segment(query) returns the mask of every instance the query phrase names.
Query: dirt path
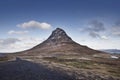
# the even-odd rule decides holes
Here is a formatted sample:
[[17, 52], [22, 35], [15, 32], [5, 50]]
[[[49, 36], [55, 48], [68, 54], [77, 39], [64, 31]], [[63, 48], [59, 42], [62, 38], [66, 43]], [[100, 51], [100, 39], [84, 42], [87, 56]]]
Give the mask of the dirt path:
[[5, 63], [0, 63], [0, 80], [75, 80], [74, 78], [69, 76], [63, 72], [51, 70], [42, 65], [34, 63], [29, 61], [21, 60], [17, 59], [19, 60], [14, 61], [4, 62]]

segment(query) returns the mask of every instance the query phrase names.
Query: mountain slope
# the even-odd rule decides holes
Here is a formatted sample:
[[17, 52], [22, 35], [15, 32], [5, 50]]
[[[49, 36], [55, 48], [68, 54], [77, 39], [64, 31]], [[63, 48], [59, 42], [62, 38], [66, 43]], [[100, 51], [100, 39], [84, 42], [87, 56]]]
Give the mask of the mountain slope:
[[49, 38], [42, 43], [25, 52], [23, 53], [28, 54], [32, 54], [30, 55], [34, 54], [53, 53], [53, 54], [56, 53], [61, 53], [59, 52], [63, 53], [64, 51], [64, 54], [70, 54], [68, 53], [73, 54], [82, 55], [86, 55], [101, 54], [99, 53], [104, 54], [104, 52], [99, 51], [91, 49], [92, 48], [89, 48], [86, 46], [81, 45], [72, 40], [66, 33], [63, 29], [57, 28], [52, 32], [52, 33]]

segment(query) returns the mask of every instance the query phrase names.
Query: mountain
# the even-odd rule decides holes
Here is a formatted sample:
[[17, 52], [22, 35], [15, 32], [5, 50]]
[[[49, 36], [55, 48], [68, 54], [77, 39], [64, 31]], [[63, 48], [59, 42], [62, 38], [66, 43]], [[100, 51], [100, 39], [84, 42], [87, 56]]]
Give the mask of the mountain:
[[99, 51], [103, 51], [109, 53], [120, 54], [120, 50], [116, 49], [102, 49]]
[[69, 37], [64, 30], [60, 28], [56, 28], [49, 37], [49, 38], [40, 44], [39, 44], [31, 49], [24, 52], [26, 54], [34, 55], [35, 54], [44, 54], [44, 56], [47, 52], [47, 55], [51, 55], [50, 54], [54, 55], [54, 54], [58, 55], [67, 54], [79, 55], [83, 56], [81, 55], [88, 55], [101, 54], [99, 53], [103, 54], [105, 53], [100, 51], [94, 50], [86, 46], [81, 45], [72, 40], [73, 39]]

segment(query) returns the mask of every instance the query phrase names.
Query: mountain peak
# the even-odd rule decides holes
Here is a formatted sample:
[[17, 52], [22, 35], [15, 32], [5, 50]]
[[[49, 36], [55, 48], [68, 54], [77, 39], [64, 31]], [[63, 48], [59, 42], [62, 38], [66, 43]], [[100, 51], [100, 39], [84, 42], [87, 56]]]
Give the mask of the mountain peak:
[[60, 28], [56, 28], [52, 33], [48, 39], [49, 41], [58, 42], [68, 42], [73, 40], [68, 36], [64, 30]]
[[60, 28], [56, 28], [52, 33], [53, 34], [57, 34], [61, 35], [62, 34], [66, 34], [64, 30]]
[[30, 49], [31, 53], [33, 52], [37, 52], [35, 51], [42, 53], [59, 52], [63, 51], [66, 52], [70, 52], [71, 53], [72, 52], [80, 54], [84, 54], [82, 55], [87, 54], [91, 54], [100, 53], [100, 51], [97, 51], [92, 49], [85, 46], [83, 46], [75, 42], [68, 36], [64, 30], [60, 28], [56, 28], [49, 37], [49, 38], [40, 44], [39, 44], [31, 49], [31, 51]]
[[65, 31], [64, 30], [60, 28], [56, 28], [55, 31], [59, 31], [57, 30], [61, 31]]

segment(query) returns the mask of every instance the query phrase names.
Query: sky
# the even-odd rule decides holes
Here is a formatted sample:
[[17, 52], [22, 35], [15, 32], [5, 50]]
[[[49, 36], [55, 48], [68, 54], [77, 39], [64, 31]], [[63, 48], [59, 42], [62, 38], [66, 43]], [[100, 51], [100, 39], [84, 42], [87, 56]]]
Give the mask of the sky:
[[96, 49], [120, 49], [120, 0], [0, 0], [0, 52], [16, 52], [26, 50], [31, 48], [40, 43], [48, 38], [52, 31], [58, 27], [64, 29], [66, 32], [73, 40], [82, 45], [85, 45], [91, 48]]

